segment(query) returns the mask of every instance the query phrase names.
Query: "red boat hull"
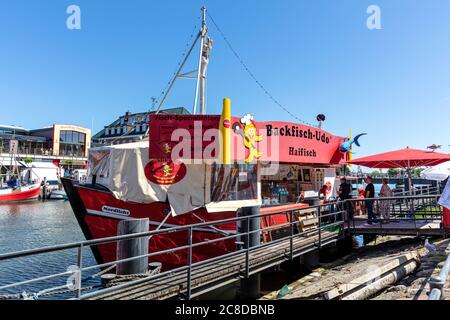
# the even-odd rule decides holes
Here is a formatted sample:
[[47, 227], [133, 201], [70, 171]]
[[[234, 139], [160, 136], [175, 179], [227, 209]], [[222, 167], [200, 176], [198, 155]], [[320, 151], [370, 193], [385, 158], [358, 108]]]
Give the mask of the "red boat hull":
[[0, 204], [5, 203], [14, 202], [27, 201], [31, 200], [36, 199], [39, 197], [40, 191], [40, 186], [38, 185], [37, 187], [29, 190], [17, 192], [13, 192], [8, 194], [0, 195]]
[[[73, 184], [70, 180], [64, 179], [63, 184], [79, 223], [87, 239], [95, 239], [113, 236], [117, 235], [117, 224], [124, 219], [130, 219], [149, 218], [151, 231], [158, 227], [170, 211], [170, 206], [166, 203], [136, 203], [119, 200], [110, 192]], [[209, 221], [231, 218], [236, 216], [236, 212], [208, 213], [204, 208], [178, 216], [170, 216], [162, 226], [164, 228], [189, 225]], [[188, 231], [181, 231], [151, 237], [149, 241], [149, 252], [155, 253], [161, 251], [188, 245]], [[193, 248], [192, 262], [196, 262], [231, 252], [236, 249], [236, 239], [231, 239], [200, 246]], [[193, 243], [198, 243], [206, 240], [219, 239], [225, 235], [216, 229], [235, 234], [237, 229], [236, 222], [214, 226], [218, 229], [207, 227], [193, 229]], [[176, 268], [188, 264], [188, 253], [187, 248], [170, 253], [161, 254], [149, 257], [149, 262], [161, 262], [164, 270]], [[110, 262], [116, 260], [116, 243], [97, 245], [93, 250], [98, 263]]]

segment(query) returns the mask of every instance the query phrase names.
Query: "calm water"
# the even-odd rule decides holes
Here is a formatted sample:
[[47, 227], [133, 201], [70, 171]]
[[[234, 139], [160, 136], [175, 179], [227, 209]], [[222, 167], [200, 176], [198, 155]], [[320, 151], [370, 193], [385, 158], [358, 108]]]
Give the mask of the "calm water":
[[[23, 250], [65, 243], [85, 240], [68, 201], [57, 200], [44, 202], [35, 201], [17, 204], [0, 205], [0, 253]], [[0, 286], [15, 282], [66, 271], [70, 265], [76, 265], [77, 251], [73, 249], [55, 253], [49, 253], [5, 261], [0, 261]], [[64, 285], [67, 281], [67, 275], [57, 280], [47, 281], [29, 285], [24, 287], [7, 289], [0, 292], [0, 294], [21, 292], [25, 290], [29, 292], [37, 292], [43, 289], [60, 285]], [[90, 250], [85, 248], [83, 256], [83, 266], [95, 265], [95, 260]], [[83, 278], [87, 277], [89, 273], [83, 274]], [[89, 284], [96, 284], [91, 280]], [[99, 270], [94, 270], [91, 274]]]

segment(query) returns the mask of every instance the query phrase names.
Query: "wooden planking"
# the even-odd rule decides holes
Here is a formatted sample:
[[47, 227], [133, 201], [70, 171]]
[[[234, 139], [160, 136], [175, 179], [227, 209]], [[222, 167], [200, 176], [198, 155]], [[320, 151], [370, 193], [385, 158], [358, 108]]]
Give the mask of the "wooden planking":
[[[109, 293], [102, 294], [102, 292], [90, 299], [120, 300], [139, 299], [149, 300], [152, 299], [165, 299], [176, 296], [182, 295], [186, 290], [187, 271], [178, 271], [171, 275], [167, 275], [156, 279], [153, 277], [142, 283], [138, 284]], [[198, 290], [222, 282], [228, 282], [231, 280], [238, 280], [245, 271], [245, 255], [243, 252], [241, 255], [230, 257], [203, 265], [199, 266], [194, 266], [192, 270], [192, 291]], [[290, 239], [288, 238], [278, 243], [250, 251], [249, 258], [249, 262], [250, 270], [255, 270], [278, 260], [283, 261], [288, 257], [290, 248]], [[318, 239], [318, 235], [316, 231], [316, 235], [306, 238], [298, 236], [293, 239], [293, 249], [296, 253], [314, 246]], [[338, 233], [327, 232], [325, 230], [322, 234], [322, 240], [328, 240], [339, 237]]]
[[[436, 220], [432, 221], [416, 221], [414, 224], [414, 221], [394, 221], [387, 224], [383, 223], [384, 224], [375, 223], [369, 226], [364, 219], [355, 219], [354, 226], [351, 224], [349, 229], [351, 233], [356, 234], [367, 234], [390, 235], [439, 235], [444, 234], [444, 232], [440, 225], [440, 221]], [[348, 226], [346, 223], [346, 229]]]

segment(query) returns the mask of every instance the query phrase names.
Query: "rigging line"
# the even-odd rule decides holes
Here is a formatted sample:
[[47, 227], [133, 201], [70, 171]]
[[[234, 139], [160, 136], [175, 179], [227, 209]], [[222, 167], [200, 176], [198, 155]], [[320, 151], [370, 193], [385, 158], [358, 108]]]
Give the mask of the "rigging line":
[[[192, 40], [197, 33], [199, 33], [195, 31], [198, 29], [198, 23], [200, 19], [200, 15], [197, 19], [196, 23], [192, 31], [188, 41], [183, 52], [175, 70], [172, 74], [172, 78], [176, 76], [177, 71], [188, 51], [192, 42]], [[151, 109], [153, 112], [155, 106], [159, 103], [160, 100], [164, 95], [170, 85], [171, 81], [169, 80], [166, 86], [155, 101], [154, 101], [153, 106]]]
[[291, 112], [285, 107], [275, 98], [273, 96], [262, 84], [255, 76], [247, 66], [243, 60], [233, 47], [225, 35], [215, 21], [208, 10], [207, 15], [211, 20], [213, 24], [222, 37], [225, 42], [229, 48], [245, 70], [249, 75], [256, 83], [269, 98], [270, 99], [283, 110], [291, 116], [300, 122], [309, 126], [315, 127], [315, 126], [301, 119], [295, 115]]

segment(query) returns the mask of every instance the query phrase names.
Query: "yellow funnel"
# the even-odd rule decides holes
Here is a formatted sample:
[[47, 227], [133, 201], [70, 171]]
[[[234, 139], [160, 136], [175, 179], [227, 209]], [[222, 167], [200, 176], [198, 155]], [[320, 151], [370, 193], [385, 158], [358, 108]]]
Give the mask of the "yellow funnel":
[[224, 164], [231, 164], [231, 100], [228, 98], [223, 98], [223, 105], [222, 114], [220, 120], [219, 128], [221, 136], [220, 143], [221, 141], [220, 152], [220, 161]]

